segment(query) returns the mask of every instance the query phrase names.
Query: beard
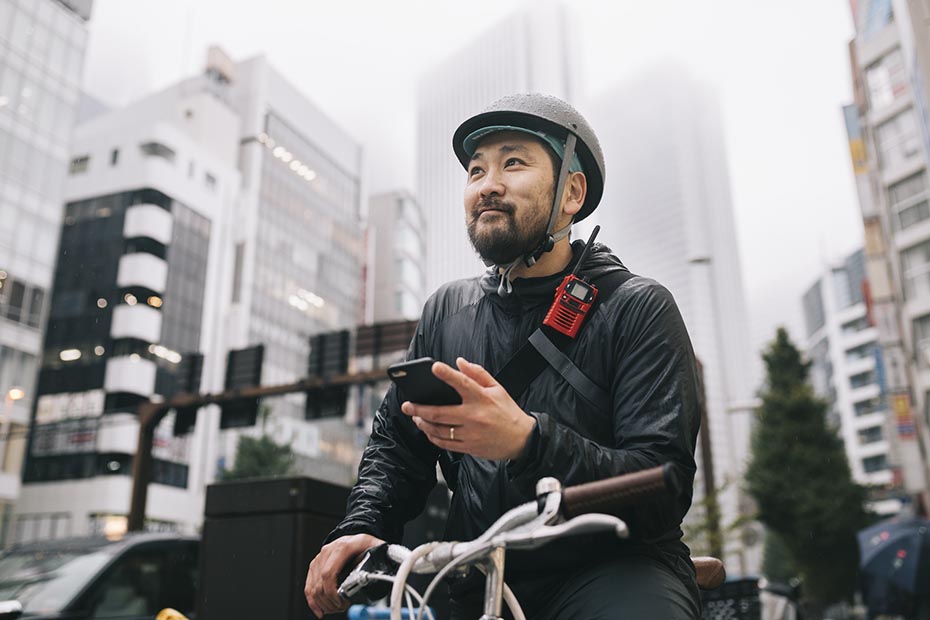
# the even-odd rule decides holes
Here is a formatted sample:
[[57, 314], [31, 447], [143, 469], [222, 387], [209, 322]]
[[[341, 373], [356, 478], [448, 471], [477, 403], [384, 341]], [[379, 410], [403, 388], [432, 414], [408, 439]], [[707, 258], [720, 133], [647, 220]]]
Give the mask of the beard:
[[[540, 208], [538, 204], [524, 210], [525, 214], [518, 218], [514, 205], [493, 197], [479, 202], [468, 219], [467, 226], [468, 237], [475, 250], [487, 264], [506, 265], [521, 257], [534, 251], [546, 235], [550, 209]], [[485, 216], [486, 222], [479, 224], [482, 211], [490, 208], [497, 210], [493, 215]]]

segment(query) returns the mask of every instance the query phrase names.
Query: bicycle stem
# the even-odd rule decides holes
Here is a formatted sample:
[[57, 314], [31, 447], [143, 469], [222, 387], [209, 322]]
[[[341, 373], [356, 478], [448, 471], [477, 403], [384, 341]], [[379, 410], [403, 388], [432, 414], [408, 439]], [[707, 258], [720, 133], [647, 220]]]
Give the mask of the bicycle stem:
[[486, 571], [486, 589], [484, 614], [480, 620], [504, 620], [501, 616], [504, 581], [504, 568], [505, 548], [496, 546], [488, 555], [487, 559], [482, 563]]

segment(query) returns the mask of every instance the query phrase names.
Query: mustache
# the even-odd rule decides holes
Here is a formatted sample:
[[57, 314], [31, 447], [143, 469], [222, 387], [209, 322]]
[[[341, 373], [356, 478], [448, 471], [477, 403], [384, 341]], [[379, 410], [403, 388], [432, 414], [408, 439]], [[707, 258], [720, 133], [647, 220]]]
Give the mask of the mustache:
[[498, 210], [512, 215], [515, 211], [515, 207], [511, 204], [503, 201], [495, 197], [489, 197], [478, 202], [478, 203], [473, 211], [473, 217], [480, 216], [481, 213], [488, 210]]

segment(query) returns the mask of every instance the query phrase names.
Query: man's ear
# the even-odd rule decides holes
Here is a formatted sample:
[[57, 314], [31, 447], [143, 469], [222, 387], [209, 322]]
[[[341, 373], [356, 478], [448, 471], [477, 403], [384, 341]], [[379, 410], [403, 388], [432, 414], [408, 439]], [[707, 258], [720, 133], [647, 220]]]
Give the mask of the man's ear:
[[579, 212], [583, 205], [586, 196], [587, 188], [586, 176], [581, 172], [570, 173], [564, 192], [562, 203], [562, 213], [573, 216]]

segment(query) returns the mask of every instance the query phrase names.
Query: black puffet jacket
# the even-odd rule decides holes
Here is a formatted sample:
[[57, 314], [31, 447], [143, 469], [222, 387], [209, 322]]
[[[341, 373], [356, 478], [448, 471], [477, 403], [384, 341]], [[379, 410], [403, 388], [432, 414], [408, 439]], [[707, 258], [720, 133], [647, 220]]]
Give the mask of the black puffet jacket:
[[[565, 353], [582, 372], [611, 395], [612, 410], [598, 410], [548, 366], [517, 401], [538, 422], [523, 454], [514, 461], [491, 461], [443, 451], [431, 444], [402, 411], [394, 386], [388, 392], [374, 419], [370, 440], [360, 463], [358, 481], [349, 497], [347, 516], [328, 538], [365, 532], [391, 542], [400, 542], [404, 524], [419, 514], [434, 483], [437, 459], [453, 494], [445, 539], [468, 541], [478, 536], [507, 510], [534, 498], [536, 481], [552, 475], [568, 486], [674, 462], [683, 485], [677, 499], [641, 506], [623, 515], [631, 530], [631, 539], [620, 542], [609, 536], [571, 537], [536, 550], [507, 552], [507, 579], [520, 598], [519, 580], [533, 582], [615, 554], [644, 554], [660, 560], [684, 580], [690, 592], [697, 593], [688, 549], [681, 541], [680, 523], [690, 506], [695, 469], [694, 450], [699, 421], [696, 369], [691, 342], [671, 293], [655, 281], [636, 275], [599, 303]], [[542, 323], [562, 278], [575, 267], [583, 243], [573, 243], [574, 258], [564, 272], [552, 276], [514, 280], [512, 294], [505, 299], [497, 294], [500, 276], [490, 271], [481, 277], [453, 282], [440, 288], [427, 302], [406, 359], [429, 356], [452, 365], [459, 355], [496, 374]], [[608, 271], [626, 268], [604, 245], [594, 244], [580, 273], [595, 280]]]

